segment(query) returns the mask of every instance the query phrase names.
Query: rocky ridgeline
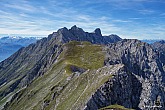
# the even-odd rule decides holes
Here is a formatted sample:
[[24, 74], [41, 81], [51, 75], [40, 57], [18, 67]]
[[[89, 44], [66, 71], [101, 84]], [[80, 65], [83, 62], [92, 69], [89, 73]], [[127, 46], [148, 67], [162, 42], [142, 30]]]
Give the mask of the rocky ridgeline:
[[[116, 35], [102, 36], [100, 29], [98, 28], [92, 33], [85, 32], [80, 28], [73, 26], [71, 29], [63, 28], [51, 34], [46, 38], [39, 40], [36, 44], [32, 44], [25, 48], [21, 49], [6, 60], [0, 63], [0, 83], [1, 87], [6, 89], [0, 89], [0, 97], [2, 98], [19, 88], [27, 86], [25, 89], [18, 91], [11, 100], [5, 105], [5, 109], [24, 109], [22, 108], [31, 109], [44, 109], [42, 110], [51, 109], [64, 110], [68, 109], [73, 110], [96, 110], [107, 106], [116, 104], [121, 105], [127, 108], [131, 108], [139, 110], [165, 110], [165, 83], [164, 58], [160, 52], [158, 46], [154, 48], [153, 46], [135, 39], [122, 39]], [[100, 55], [105, 55], [103, 62], [102, 67], [91, 69], [85, 67], [87, 66], [76, 62], [86, 63], [89, 67], [93, 64], [97, 64], [96, 59], [92, 59], [89, 55], [94, 57], [94, 53], [90, 53], [89, 48], [98, 55], [96, 58]], [[70, 52], [63, 43], [72, 46], [69, 48], [77, 53]], [[86, 42], [82, 43], [74, 42], [69, 41], [87, 41], [93, 43], [91, 44]], [[80, 56], [79, 61], [75, 62], [76, 56]], [[87, 58], [96, 62], [86, 62]], [[102, 44], [102, 45], [98, 48], [98, 44]], [[85, 52], [83, 56], [81, 52]], [[91, 45], [96, 43], [97, 45]], [[81, 54], [78, 53], [79, 50]], [[34, 100], [29, 101], [30, 99]]]
[[111, 34], [113, 35], [106, 36], [102, 36], [101, 31], [99, 28], [95, 29], [94, 32], [90, 33], [86, 32], [85, 33], [83, 29], [76, 27], [78, 26], [74, 26], [72, 27], [70, 28], [72, 29], [68, 29], [65, 27], [61, 29], [60, 28], [57, 32], [53, 32], [55, 33], [48, 35], [51, 36], [57, 37], [55, 38], [59, 40], [59, 42], [66, 43], [70, 41], [74, 41], [72, 40], [79, 41], [86, 41], [90, 42], [94, 44], [105, 44], [103, 45], [116, 42], [122, 40], [119, 36], [115, 35]]

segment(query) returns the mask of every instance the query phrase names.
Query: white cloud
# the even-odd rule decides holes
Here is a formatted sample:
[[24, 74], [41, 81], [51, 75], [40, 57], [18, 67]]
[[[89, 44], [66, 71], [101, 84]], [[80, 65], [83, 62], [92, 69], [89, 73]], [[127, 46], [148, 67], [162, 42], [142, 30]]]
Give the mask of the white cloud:
[[21, 10], [23, 11], [34, 12], [35, 8], [29, 5], [25, 5], [24, 3], [24, 5], [10, 4], [6, 4], [5, 7], [10, 8]]
[[130, 20], [125, 20], [115, 19], [117, 20], [113, 20], [113, 22], [126, 23], [133, 22]]
[[[85, 31], [92, 31], [96, 28], [94, 27], [99, 27], [103, 29], [103, 34], [108, 34], [114, 31], [115, 32], [120, 29], [112, 23], [107, 22], [108, 18], [104, 16], [98, 17], [96, 18], [90, 15], [80, 13], [72, 8], [72, 7], [67, 8], [65, 7], [61, 7], [59, 6], [63, 4], [58, 4], [57, 2], [53, 2], [56, 3], [51, 5], [56, 7], [54, 8], [60, 9], [59, 13], [58, 11], [57, 13], [56, 10], [52, 11], [51, 8], [48, 8], [43, 6], [39, 6], [33, 7], [35, 6], [30, 5], [30, 3], [25, 1], [22, 2], [22, 5], [16, 5], [20, 2], [19, 1], [14, 3], [12, 2], [9, 4], [5, 4], [4, 6], [12, 9], [16, 9], [20, 10], [19, 13], [8, 11], [0, 11], [1, 16], [0, 19], [1, 20], [0, 25], [0, 33], [3, 34], [38, 34], [36, 35], [41, 34], [49, 34], [53, 32], [51, 31], [55, 31], [58, 29], [62, 27], [70, 27], [74, 25], [76, 25], [85, 29], [87, 30]], [[31, 15], [28, 13], [26, 12], [35, 12], [35, 10], [37, 14], [40, 14], [44, 16], [40, 18]], [[36, 9], [37, 7], [38, 9], [38, 10]]]
[[139, 17], [134, 17], [132, 18], [128, 18], [131, 20], [139, 20], [144, 19]]
[[162, 13], [159, 15], [164, 17], [165, 15], [165, 13]]
[[[140, 17], [135, 17], [129, 18], [125, 20], [121, 19], [117, 19], [113, 18], [113, 15], [111, 18], [105, 14], [106, 15], [94, 16], [90, 13], [85, 13], [76, 9], [72, 7], [70, 7], [66, 6], [71, 3], [67, 1], [61, 1], [60, 3], [56, 1], [49, 0], [48, 4], [46, 5], [40, 5], [34, 6], [34, 5], [29, 2], [31, 1], [22, 0], [24, 1], [11, 2], [9, 4], [5, 4], [3, 5], [9, 9], [4, 10], [0, 9], [0, 34], [22, 34], [43, 35], [47, 35], [60, 28], [65, 27], [69, 28], [74, 25], [76, 25], [82, 28], [86, 31], [90, 32], [94, 31], [95, 28], [101, 28], [103, 36], [104, 35], [108, 35], [112, 33], [120, 36], [123, 38], [137, 38], [141, 39], [145, 37], [156, 36], [156, 35], [160, 36], [164, 36], [165, 34], [164, 26], [159, 26], [159, 24], [155, 24], [155, 26], [147, 25], [138, 23], [137, 20], [139, 20], [139, 21], [144, 18]], [[118, 0], [107, 0], [104, 2], [108, 3], [112, 3], [113, 5], [127, 7], [125, 8], [130, 8], [136, 6], [140, 6], [143, 2], [147, 2], [147, 0], [136, 0], [132, 1], [128, 0], [120, 0], [116, 2]], [[150, 10], [142, 9], [137, 11], [144, 14], [149, 13], [151, 14], [154, 13], [154, 10]], [[86, 5], [91, 3], [91, 1], [86, 2], [86, 1], [83, 2], [87, 4]], [[12, 9], [20, 10], [17, 12], [13, 12]], [[99, 11], [92, 9], [96, 14]], [[95, 2], [103, 2], [102, 0], [98, 0]], [[33, 16], [33, 14], [39, 15], [41, 16]], [[125, 25], [119, 25], [117, 24], [122, 24], [125, 23]], [[16, 5], [21, 3], [21, 5]], [[50, 8], [46, 7], [48, 5], [49, 7]]]
[[155, 11], [150, 9], [144, 9], [140, 10], [136, 10], [140, 13], [143, 14], [151, 14], [155, 13]]

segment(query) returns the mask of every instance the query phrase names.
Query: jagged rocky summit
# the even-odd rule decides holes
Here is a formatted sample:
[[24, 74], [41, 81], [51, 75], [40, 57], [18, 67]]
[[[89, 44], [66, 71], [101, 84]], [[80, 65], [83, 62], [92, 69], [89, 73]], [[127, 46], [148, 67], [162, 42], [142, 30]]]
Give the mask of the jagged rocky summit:
[[116, 42], [122, 40], [119, 36], [115, 35], [111, 34], [113, 35], [106, 36], [102, 36], [101, 31], [99, 28], [95, 29], [94, 32], [90, 33], [86, 32], [84, 32], [84, 30], [80, 28], [75, 25], [72, 27], [70, 28], [72, 29], [68, 29], [65, 27], [61, 29], [60, 28], [57, 32], [53, 32], [55, 33], [48, 35], [51, 36], [58, 36], [56, 37], [60, 42], [64, 43], [68, 43], [67, 42], [75, 40], [76, 41], [86, 41], [90, 42], [94, 44], [105, 44], [103, 45]]
[[158, 49], [157, 50], [149, 44], [133, 39], [122, 39], [116, 35], [102, 36], [100, 28], [97, 28], [93, 33], [84, 32], [83, 29], [73, 26], [71, 29], [63, 28], [38, 41], [34, 44], [32, 44], [27, 47], [21, 49], [7, 59], [0, 63], [0, 105], [1, 109], [10, 110], [28, 109], [43, 110], [96, 110], [110, 109], [123, 110], [127, 109], [148, 110], [154, 109], [163, 110], [165, 109], [165, 80], [164, 63]]

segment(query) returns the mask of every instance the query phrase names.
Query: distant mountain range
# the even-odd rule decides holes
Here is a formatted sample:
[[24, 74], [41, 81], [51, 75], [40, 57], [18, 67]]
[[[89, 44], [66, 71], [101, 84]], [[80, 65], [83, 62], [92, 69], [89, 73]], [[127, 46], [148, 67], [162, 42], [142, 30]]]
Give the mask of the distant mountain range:
[[151, 44], [152, 44], [156, 42], [163, 40], [161, 39], [145, 39], [140, 41], [145, 42]]
[[8, 36], [4, 37], [1, 37], [0, 40], [0, 61], [1, 61], [7, 58], [15, 52], [22, 47], [28, 46], [29, 44], [34, 43], [38, 40], [42, 38], [40, 37], [28, 37], [12, 36]]
[[[7, 58], [18, 50], [23, 47], [25, 47], [32, 43], [34, 43], [38, 40], [44, 37], [29, 37], [13, 36], [4, 36], [6, 37], [1, 37], [0, 40], [0, 61], [1, 61]], [[149, 40], [145, 39], [147, 40], [142, 40], [140, 41], [146, 42], [150, 44], [151, 44], [158, 41], [161, 41], [157, 39], [158, 40], [147, 39]], [[115, 36], [115, 35], [110, 35], [112, 39], [113, 40], [115, 41], [116, 40], [121, 38]], [[97, 29], [94, 31], [98, 34], [100, 34], [100, 31], [101, 30]], [[79, 36], [81, 36], [80, 34]], [[114, 38], [112, 37], [114, 36]], [[105, 40], [106, 42], [106, 39]]]

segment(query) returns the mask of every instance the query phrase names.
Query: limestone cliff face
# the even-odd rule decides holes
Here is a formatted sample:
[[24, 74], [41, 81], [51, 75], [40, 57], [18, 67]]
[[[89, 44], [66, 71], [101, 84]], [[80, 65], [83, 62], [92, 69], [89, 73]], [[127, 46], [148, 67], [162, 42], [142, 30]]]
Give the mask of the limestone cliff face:
[[85, 108], [85, 110], [96, 110], [107, 106], [116, 104], [121, 105], [122, 105], [127, 108], [141, 109], [138, 106], [140, 102], [140, 97], [142, 89], [142, 85], [138, 79], [136, 78], [135, 74], [132, 73], [124, 67], [125, 68], [120, 69], [115, 75], [114, 73], [114, 77], [110, 79], [106, 82], [98, 89], [97, 90], [92, 96], [88, 102]]
[[165, 41], [163, 40], [156, 42], [151, 45], [159, 54], [159, 58], [161, 61], [165, 72]]
[[[118, 42], [115, 44], [110, 44], [108, 47], [114, 51], [109, 51], [107, 54], [107, 61], [105, 61], [105, 64], [109, 65], [119, 63], [121, 63], [128, 67], [129, 71], [131, 71], [136, 77], [141, 84], [142, 85], [142, 89], [140, 95], [139, 99], [140, 98], [139, 102], [138, 107], [142, 109], [150, 109], [150, 107], [154, 107], [155, 105], [156, 104], [161, 106], [163, 110], [165, 106], [165, 73], [163, 69], [162, 62], [159, 57], [159, 53], [153, 49], [152, 48], [149, 44], [141, 42], [137, 40], [124, 40], [120, 42]], [[115, 51], [116, 51], [116, 56], [118, 57], [110, 57], [113, 53], [111, 53]], [[159, 102], [159, 104], [156, 103]]]

